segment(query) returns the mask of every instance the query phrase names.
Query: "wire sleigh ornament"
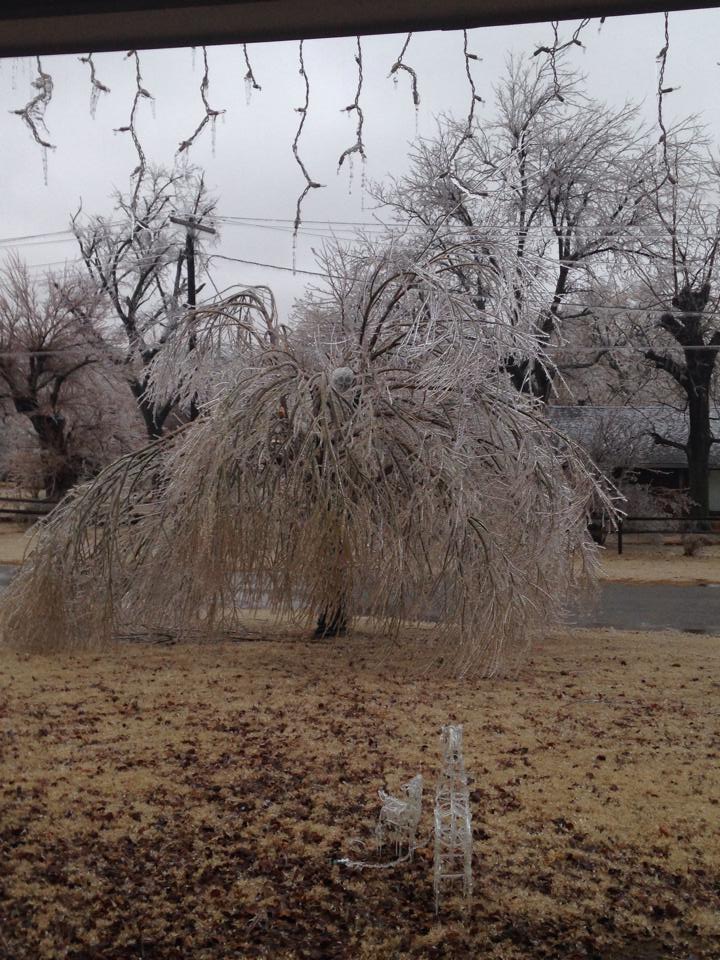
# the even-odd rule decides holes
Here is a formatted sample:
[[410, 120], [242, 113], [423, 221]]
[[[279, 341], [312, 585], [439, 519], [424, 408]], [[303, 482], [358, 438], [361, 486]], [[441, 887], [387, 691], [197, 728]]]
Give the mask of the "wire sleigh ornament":
[[378, 791], [382, 805], [376, 829], [377, 846], [380, 852], [388, 842], [393, 842], [395, 846], [396, 856], [400, 857], [404, 853], [411, 857], [416, 845], [417, 832], [422, 810], [423, 777], [418, 774], [401, 787], [402, 797], [396, 797], [387, 793], [382, 789]]

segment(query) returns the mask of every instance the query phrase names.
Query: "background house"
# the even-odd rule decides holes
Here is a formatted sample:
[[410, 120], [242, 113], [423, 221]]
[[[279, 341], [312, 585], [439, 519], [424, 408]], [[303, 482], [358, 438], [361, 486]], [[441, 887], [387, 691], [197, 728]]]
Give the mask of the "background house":
[[[687, 441], [688, 425], [686, 412], [664, 404], [650, 404], [636, 407], [583, 405], [549, 407], [549, 416], [559, 431], [582, 446], [601, 470], [612, 480], [627, 490], [633, 485], [641, 486], [661, 495], [677, 490], [678, 498], [688, 486], [687, 460], [682, 449], [658, 443], [654, 438], [656, 434], [681, 444]], [[711, 513], [720, 515], [720, 442], [711, 446], [709, 484]], [[714, 421], [720, 428], [720, 407], [714, 411]], [[720, 435], [720, 429], [715, 429], [715, 436]]]

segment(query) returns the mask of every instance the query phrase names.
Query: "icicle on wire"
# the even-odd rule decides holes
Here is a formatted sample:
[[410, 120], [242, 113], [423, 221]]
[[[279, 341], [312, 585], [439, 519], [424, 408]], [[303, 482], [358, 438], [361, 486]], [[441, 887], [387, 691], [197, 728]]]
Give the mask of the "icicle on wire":
[[468, 31], [463, 29], [463, 51], [466, 77], [470, 91], [470, 106], [463, 133], [455, 145], [448, 159], [445, 171], [440, 175], [440, 179], [450, 176], [453, 164], [463, 144], [474, 136], [473, 131], [475, 116], [476, 104], [485, 102], [477, 92], [470, 65], [471, 61], [480, 61], [478, 55], [468, 52]]
[[110, 88], [104, 84], [97, 78], [95, 66], [93, 58], [94, 54], [92, 52], [78, 58], [80, 62], [88, 64], [90, 71], [91, 92], [90, 93], [90, 113], [93, 120], [96, 115], [96, 110], [101, 94], [110, 94]]
[[194, 142], [208, 123], [212, 124], [214, 135], [214, 125], [217, 117], [225, 113], [225, 110], [217, 110], [211, 107], [208, 100], [209, 80], [209, 68], [207, 52], [207, 48], [204, 44], [202, 47], [203, 54], [204, 70], [200, 86], [200, 91], [202, 100], [205, 110], [205, 115], [200, 122], [190, 137], [180, 142], [177, 153], [181, 153], [189, 149]]
[[418, 85], [418, 78], [415, 70], [404, 62], [404, 57], [414, 33], [409, 32], [399, 55], [389, 72], [388, 78], [392, 77], [396, 80], [398, 71], [402, 70], [409, 75], [411, 82], [412, 98], [416, 111], [420, 104], [420, 99]]
[[300, 121], [292, 145], [292, 151], [296, 161], [301, 170], [306, 182], [306, 184], [297, 201], [293, 232], [293, 274], [295, 270], [297, 234], [301, 223], [301, 218], [302, 203], [311, 189], [317, 189], [324, 186], [311, 178], [303, 161], [300, 156], [298, 146], [310, 104], [310, 85], [304, 62], [303, 39], [299, 43], [299, 72], [304, 81], [305, 89], [305, 98], [303, 106], [294, 109], [300, 114]]
[[43, 153], [43, 169], [45, 186], [47, 183], [47, 152], [57, 147], [42, 135], [50, 136], [45, 121], [45, 113], [53, 95], [53, 81], [51, 75], [43, 71], [40, 57], [36, 55], [37, 76], [32, 82], [32, 87], [39, 92], [21, 108], [11, 112], [20, 117], [29, 129], [35, 141], [41, 146]]
[[552, 72], [556, 99], [561, 102], [565, 102], [561, 92], [561, 85], [557, 69], [557, 56], [574, 45], [584, 49], [584, 45], [580, 39], [580, 35], [590, 22], [590, 18], [584, 18], [573, 33], [570, 39], [562, 43], [559, 37], [559, 21], [555, 20], [551, 22], [554, 37], [552, 46], [542, 45], [536, 48], [532, 57], [538, 56], [542, 53], [546, 53]]
[[358, 153], [362, 161], [366, 160], [363, 138], [364, 115], [360, 103], [363, 81], [363, 66], [361, 42], [359, 35], [356, 39], [357, 48], [355, 58], [358, 69], [358, 81], [354, 101], [340, 112], [355, 113], [357, 118], [355, 143], [343, 151], [338, 162], [338, 173], [346, 159], [352, 160], [353, 154]]
[[657, 57], [659, 65], [657, 94], [658, 98], [658, 122], [661, 132], [659, 141], [662, 145], [663, 153], [663, 160], [666, 170], [668, 179], [671, 185], [675, 186], [677, 182], [670, 165], [667, 147], [667, 131], [664, 120], [663, 109], [664, 97], [678, 89], [677, 87], [664, 87], [665, 73], [670, 42], [669, 29], [669, 16], [667, 11], [664, 15], [664, 38], [665, 42]]
[[137, 111], [140, 101], [146, 99], [153, 101], [152, 95], [143, 87], [139, 56], [137, 50], [131, 50], [126, 54], [126, 58], [133, 58], [135, 65], [135, 74], [136, 88], [133, 100], [128, 125], [114, 129], [116, 133], [130, 132], [138, 158], [138, 164], [131, 174], [131, 178], [136, 178], [131, 205], [134, 209], [146, 170], [147, 163], [143, 148], [137, 133], [136, 125]]
[[246, 103], [249, 104], [253, 90], [261, 91], [262, 89], [261, 85], [256, 80], [249, 57], [246, 43], [243, 43], [243, 54], [247, 71], [245, 74], [244, 78], [246, 93]]

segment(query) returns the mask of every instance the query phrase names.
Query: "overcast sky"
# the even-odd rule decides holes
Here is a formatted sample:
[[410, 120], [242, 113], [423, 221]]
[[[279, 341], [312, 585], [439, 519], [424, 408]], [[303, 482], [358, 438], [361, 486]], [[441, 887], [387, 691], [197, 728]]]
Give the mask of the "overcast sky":
[[[43, 182], [42, 153], [21, 120], [9, 111], [23, 106], [33, 94], [34, 61], [1, 61], [0, 87], [4, 109], [0, 114], [0, 141], [3, 145], [0, 239], [64, 230], [81, 197], [85, 212], [110, 214], [113, 187], [127, 188], [136, 159], [130, 136], [112, 130], [127, 123], [135, 84], [134, 63], [122, 52], [95, 55], [98, 78], [112, 90], [100, 99], [94, 120], [89, 114], [89, 69], [74, 56], [43, 57], [43, 68], [54, 77], [54, 96], [46, 115], [50, 141], [57, 146], [49, 155], [47, 187]], [[305, 183], [290, 150], [305, 92], [298, 71], [298, 43], [286, 42], [248, 46], [255, 75], [261, 87], [247, 104], [241, 46], [209, 47], [211, 107], [227, 111], [217, 123], [214, 152], [209, 125], [191, 150], [191, 159], [205, 168], [209, 185], [219, 198], [218, 212], [226, 216], [276, 218], [280, 223], [225, 226], [216, 253], [288, 267], [292, 264], [291, 234], [296, 198]], [[361, 103], [365, 115], [366, 177], [377, 180], [403, 172], [412, 138], [433, 133], [435, 115], [445, 112], [464, 118], [469, 105], [460, 32], [415, 33], [404, 60], [418, 73], [421, 104], [416, 116], [406, 74], [395, 84], [387, 76], [405, 40], [401, 35], [362, 38], [364, 81]], [[304, 217], [309, 220], [371, 221], [371, 202], [363, 192], [358, 162], [350, 184], [347, 163], [338, 175], [338, 155], [355, 141], [355, 115], [341, 112], [353, 99], [357, 80], [354, 38], [305, 41], [305, 62], [311, 85], [310, 107], [300, 147], [309, 172], [326, 189], [311, 191], [304, 205]], [[664, 42], [662, 15], [646, 15], [593, 21], [583, 34], [586, 50], [572, 49], [569, 61], [586, 73], [588, 93], [616, 105], [630, 98], [642, 102], [648, 122], [656, 116], [657, 55]], [[141, 52], [143, 84], [155, 101], [141, 103], [138, 127], [149, 161], [170, 165], [180, 141], [188, 137], [205, 114], [198, 90], [202, 76], [202, 49]], [[720, 141], [719, 57], [720, 10], [671, 13], [666, 85], [681, 88], [666, 99], [667, 119], [698, 113], [716, 142]], [[473, 70], [478, 91], [488, 103], [477, 112], [480, 120], [491, 111], [492, 90], [510, 53], [528, 53], [552, 40], [549, 24], [471, 30], [469, 49], [481, 58]], [[216, 267], [215, 280], [221, 287], [231, 283], [266, 283], [275, 289], [282, 312], [286, 312], [308, 277], [236, 263]], [[53, 263], [77, 256], [74, 243], [41, 237], [16, 247], [31, 264]], [[308, 224], [297, 247], [297, 267], [314, 268], [312, 247], [320, 244], [320, 228]], [[561, 24], [561, 36], [569, 36], [575, 24]]]

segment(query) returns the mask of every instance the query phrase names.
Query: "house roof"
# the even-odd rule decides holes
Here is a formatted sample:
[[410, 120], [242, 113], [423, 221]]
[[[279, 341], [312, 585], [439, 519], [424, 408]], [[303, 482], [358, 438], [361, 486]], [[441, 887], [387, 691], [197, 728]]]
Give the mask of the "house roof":
[[[669, 470], [688, 468], [684, 450], [656, 443], [653, 433], [680, 444], [687, 442], [689, 427], [687, 413], [664, 404], [651, 404], [636, 407], [622, 406], [552, 406], [548, 408], [549, 419], [560, 432], [586, 449], [593, 458], [614, 466], [632, 467], [640, 469]], [[720, 469], [720, 442], [712, 445], [710, 453], [710, 465], [712, 469]], [[712, 426], [715, 436], [720, 437], [720, 407], [716, 407], [711, 414]]]
[[607, 16], [695, 8], [699, 4], [690, 0], [421, 0], [345, 0], [341, 3], [336, 0], [5, 0], [0, 6], [0, 56], [16, 56], [260, 41], [461, 28], [572, 18]]

